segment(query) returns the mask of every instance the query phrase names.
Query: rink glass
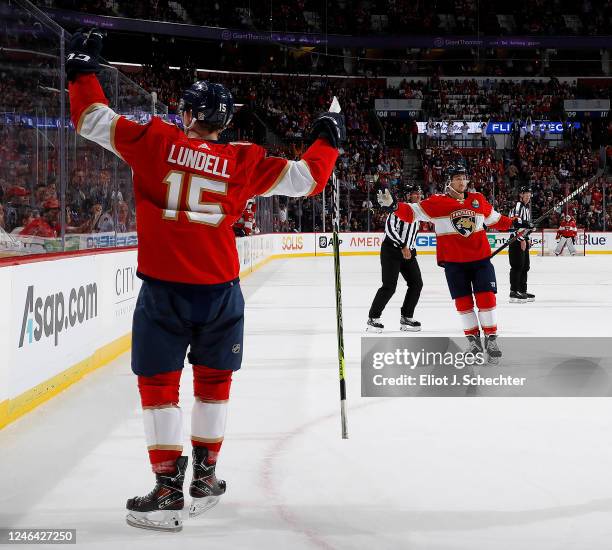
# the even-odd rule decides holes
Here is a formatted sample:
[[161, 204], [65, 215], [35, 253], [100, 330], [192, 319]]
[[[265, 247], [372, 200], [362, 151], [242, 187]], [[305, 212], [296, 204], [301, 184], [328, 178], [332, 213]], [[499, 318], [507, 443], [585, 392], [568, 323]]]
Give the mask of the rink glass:
[[[38, 9], [25, 0], [14, 1], [0, 0], [0, 13], [3, 24], [0, 31], [0, 47], [3, 51], [0, 85], [0, 132], [2, 137], [0, 151], [0, 203], [4, 211], [4, 227], [0, 227], [0, 257], [133, 245], [137, 244], [135, 232], [135, 208], [129, 167], [113, 154], [77, 135], [70, 121], [69, 103], [65, 76], [65, 46], [70, 35]], [[155, 101], [155, 95], [147, 92], [113, 67], [105, 67], [98, 76], [112, 108], [119, 113], [144, 123], [155, 113], [161, 116], [167, 116], [167, 107]], [[58, 199], [60, 210], [49, 214], [48, 222], [57, 229], [57, 237], [19, 236], [19, 228], [33, 218], [44, 215], [43, 204], [50, 199]]]

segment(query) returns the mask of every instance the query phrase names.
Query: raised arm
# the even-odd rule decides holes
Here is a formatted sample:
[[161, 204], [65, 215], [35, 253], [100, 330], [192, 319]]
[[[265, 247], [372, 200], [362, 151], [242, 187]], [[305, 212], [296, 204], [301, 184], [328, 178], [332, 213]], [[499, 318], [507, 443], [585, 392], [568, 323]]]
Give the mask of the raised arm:
[[418, 203], [407, 203], [403, 202], [399, 203], [395, 212], [394, 212], [396, 216], [404, 221], [411, 223], [415, 221], [431, 222], [433, 220], [426, 210], [427, 206], [427, 199], [424, 200]]
[[265, 196], [280, 195], [292, 197], [300, 197], [316, 195], [322, 191], [330, 177], [338, 156], [338, 149], [346, 138], [345, 124], [343, 115], [331, 112], [322, 114], [313, 121], [311, 137], [314, 141], [298, 161], [293, 161], [275, 157], [267, 157], [264, 149], [257, 146], [256, 158], [251, 175], [252, 194]]
[[151, 128], [158, 126], [171, 127], [155, 117], [149, 124], [138, 124], [118, 114], [108, 106], [109, 102], [95, 74], [101, 70], [97, 59], [102, 46], [100, 33], [93, 31], [86, 34], [76, 32], [70, 42], [66, 65], [69, 87], [70, 111], [72, 121], [77, 133], [87, 139], [95, 142], [130, 163], [133, 155], [146, 151], [145, 137]]
[[385, 188], [384, 192], [380, 189], [377, 194], [377, 200], [381, 207], [388, 212], [394, 214], [400, 219], [405, 222], [411, 223], [415, 221], [431, 222], [432, 218], [428, 212], [430, 203], [432, 199], [431, 197], [417, 203], [413, 203], [397, 202], [389, 190]]
[[259, 148], [258, 157], [254, 165], [251, 178], [254, 194], [263, 196], [282, 195], [292, 197], [301, 197], [315, 195], [322, 191], [330, 177], [338, 155], [337, 149], [331, 146], [325, 138], [319, 138], [311, 145], [298, 162], [277, 157], [266, 157], [264, 148]]

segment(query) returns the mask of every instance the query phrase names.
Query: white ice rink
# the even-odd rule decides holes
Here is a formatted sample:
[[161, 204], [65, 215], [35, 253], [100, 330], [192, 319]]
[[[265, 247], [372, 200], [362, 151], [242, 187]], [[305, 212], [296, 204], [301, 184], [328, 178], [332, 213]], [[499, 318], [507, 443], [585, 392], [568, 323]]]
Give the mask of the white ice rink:
[[[227, 432], [217, 472], [228, 482], [228, 492], [217, 507], [201, 518], [186, 521], [181, 534], [161, 533], [130, 528], [124, 522], [125, 499], [151, 490], [153, 483], [145, 448], [138, 394], [127, 355], [101, 369], [0, 432], [0, 527], [77, 528], [78, 549], [330, 549], [609, 550], [612, 546], [612, 400], [600, 398], [360, 398], [359, 345], [369, 305], [379, 283], [378, 257], [342, 257], [350, 440], [340, 439], [332, 258], [274, 260], [242, 282], [247, 308], [244, 367], [235, 375]], [[612, 336], [612, 256], [533, 258], [529, 289], [537, 295], [537, 303], [508, 305], [507, 258], [494, 259], [499, 279], [499, 332], [513, 335]], [[416, 316], [423, 324], [423, 335], [460, 334], [460, 325], [442, 275], [432, 256], [419, 257], [425, 284]], [[184, 370], [182, 394], [186, 434], [191, 410], [191, 370]], [[398, 291], [383, 315], [390, 329], [398, 323], [402, 292]]]

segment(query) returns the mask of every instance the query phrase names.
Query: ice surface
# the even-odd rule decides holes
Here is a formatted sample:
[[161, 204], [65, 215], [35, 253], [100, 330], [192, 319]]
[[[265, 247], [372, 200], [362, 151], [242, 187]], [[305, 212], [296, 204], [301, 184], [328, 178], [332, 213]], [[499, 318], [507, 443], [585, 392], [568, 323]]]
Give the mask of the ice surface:
[[[77, 528], [77, 547], [96, 549], [203, 549], [300, 549], [305, 548], [370, 549], [609, 549], [612, 538], [612, 403], [609, 399], [527, 398], [361, 398], [359, 384], [359, 342], [371, 300], [379, 283], [378, 257], [342, 257], [350, 440], [340, 439], [332, 258], [277, 259], [242, 281], [247, 304], [244, 368], [235, 375], [227, 434], [217, 471], [228, 481], [228, 492], [217, 507], [199, 519], [187, 520], [181, 534], [166, 534], [133, 529], [124, 524], [125, 499], [148, 492], [153, 485], [145, 448], [138, 395], [126, 354], [0, 432], [0, 527]], [[499, 327], [503, 335], [610, 336], [612, 255], [566, 258], [533, 257], [529, 288], [538, 298], [531, 304], [507, 304], [508, 257], [495, 258], [499, 285]], [[423, 323], [424, 334], [459, 334], [461, 328], [441, 273], [432, 256], [419, 256], [425, 285], [415, 317]], [[398, 329], [402, 282], [382, 318], [389, 328]], [[187, 435], [191, 405], [191, 370], [185, 369], [181, 393]]]

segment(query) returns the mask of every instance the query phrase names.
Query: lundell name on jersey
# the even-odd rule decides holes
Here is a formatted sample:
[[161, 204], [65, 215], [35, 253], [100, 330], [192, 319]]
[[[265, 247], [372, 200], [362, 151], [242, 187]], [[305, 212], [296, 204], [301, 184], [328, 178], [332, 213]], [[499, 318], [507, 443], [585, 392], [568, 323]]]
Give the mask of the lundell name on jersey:
[[229, 179], [231, 175], [227, 173], [228, 159], [224, 159], [189, 147], [180, 146], [175, 154], [176, 145], [172, 144], [168, 155], [167, 162], [169, 163], [187, 167], [197, 171]]

